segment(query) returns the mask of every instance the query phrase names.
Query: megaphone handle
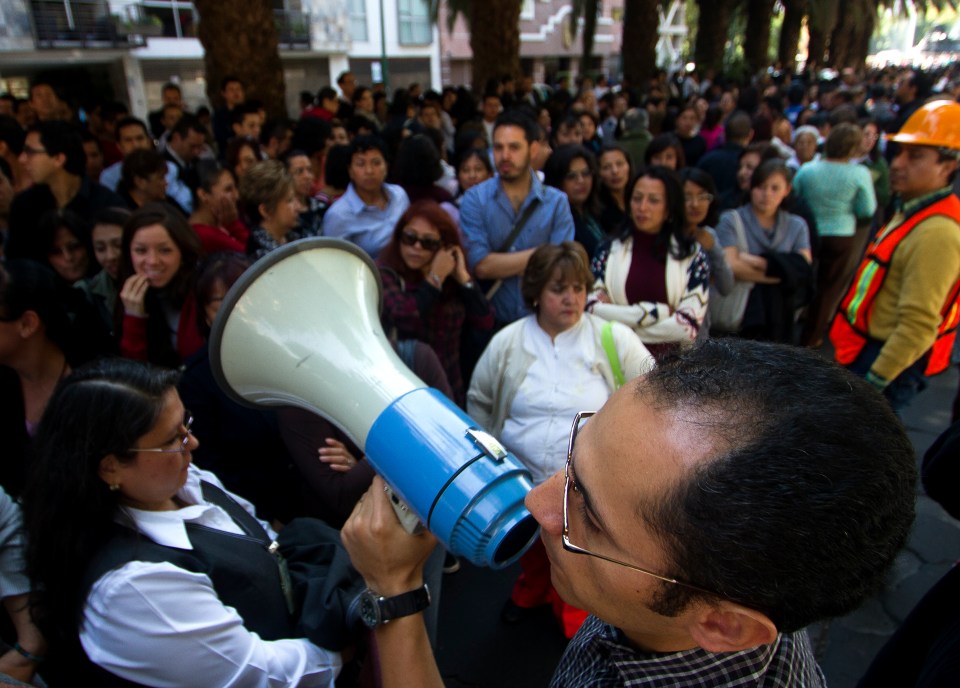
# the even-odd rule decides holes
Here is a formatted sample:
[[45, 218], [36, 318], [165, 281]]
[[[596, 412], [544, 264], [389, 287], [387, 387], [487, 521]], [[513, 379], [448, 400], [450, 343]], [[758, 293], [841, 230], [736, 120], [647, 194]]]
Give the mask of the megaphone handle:
[[404, 530], [410, 534], [418, 534], [422, 532], [426, 529], [424, 525], [416, 514], [400, 499], [386, 481], [384, 485], [384, 490], [388, 495], [392, 506]]

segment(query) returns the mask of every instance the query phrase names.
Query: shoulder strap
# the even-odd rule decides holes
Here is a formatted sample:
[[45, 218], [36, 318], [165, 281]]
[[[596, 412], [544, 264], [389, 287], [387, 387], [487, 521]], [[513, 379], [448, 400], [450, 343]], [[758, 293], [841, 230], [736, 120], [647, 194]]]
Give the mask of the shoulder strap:
[[625, 382], [624, 375], [619, 360], [612, 329], [613, 322], [607, 320], [601, 329], [601, 343], [611, 366], [613, 376], [616, 388], [619, 389]]
[[510, 249], [513, 244], [526, 223], [539, 203], [539, 198], [534, 197], [521, 214], [512, 227], [510, 233], [507, 238], [499, 248], [497, 253], [503, 253]]

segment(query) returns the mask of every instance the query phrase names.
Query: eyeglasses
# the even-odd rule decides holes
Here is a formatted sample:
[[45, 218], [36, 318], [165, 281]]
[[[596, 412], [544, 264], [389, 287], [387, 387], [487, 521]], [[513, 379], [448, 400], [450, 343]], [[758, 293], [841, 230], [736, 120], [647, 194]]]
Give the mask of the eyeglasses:
[[695, 194], [685, 195], [685, 203], [688, 205], [693, 205], [701, 203], [710, 203], [715, 199], [714, 195], [707, 193], [701, 193], [699, 194]]
[[571, 471], [572, 453], [576, 437], [584, 421], [596, 414], [592, 412], [580, 412], [575, 416], [569, 437], [565, 470], [565, 481], [563, 503], [563, 519], [562, 542], [564, 549], [572, 553], [587, 555], [643, 573], [664, 582], [683, 586], [716, 597], [717, 593], [705, 589], [633, 564], [595, 552], [575, 544], [571, 541], [570, 532], [569, 507], [571, 488], [579, 495], [580, 491], [575, 481], [571, 480]]
[[573, 171], [566, 173], [565, 177], [564, 177], [566, 181], [576, 182], [577, 181], [586, 180], [592, 178], [592, 174], [588, 169], [583, 171]]
[[419, 243], [424, 250], [431, 251], [437, 251], [442, 245], [442, 241], [438, 239], [426, 237], [421, 237], [412, 232], [407, 231], [403, 231], [400, 236], [400, 242], [406, 246], [413, 246]]
[[192, 435], [191, 428], [194, 421], [194, 417], [190, 412], [185, 410], [182, 426], [184, 431], [179, 443], [176, 448], [141, 448], [135, 447], [128, 450], [131, 453], [145, 452], [158, 453], [184, 453]]

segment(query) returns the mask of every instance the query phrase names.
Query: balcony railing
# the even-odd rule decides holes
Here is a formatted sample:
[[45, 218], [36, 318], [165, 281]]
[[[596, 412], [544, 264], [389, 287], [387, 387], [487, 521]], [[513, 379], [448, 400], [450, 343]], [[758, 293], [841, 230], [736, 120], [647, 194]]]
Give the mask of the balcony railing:
[[120, 48], [139, 47], [144, 44], [143, 37], [125, 34], [118, 30], [116, 22], [109, 12], [109, 6], [106, 0], [31, 0], [30, 5], [34, 25], [36, 45], [38, 49], [65, 48]]
[[310, 49], [310, 16], [306, 13], [290, 10], [274, 10], [274, 17], [278, 35], [278, 44], [281, 49]]

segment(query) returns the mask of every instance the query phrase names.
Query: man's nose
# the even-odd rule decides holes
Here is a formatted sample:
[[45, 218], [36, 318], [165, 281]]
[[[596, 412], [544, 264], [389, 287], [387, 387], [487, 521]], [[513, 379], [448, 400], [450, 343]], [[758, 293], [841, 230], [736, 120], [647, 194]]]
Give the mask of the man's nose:
[[546, 481], [536, 487], [526, 496], [525, 503], [528, 509], [544, 531], [555, 536], [562, 535], [563, 517], [563, 493], [565, 481], [563, 471], [559, 471]]

